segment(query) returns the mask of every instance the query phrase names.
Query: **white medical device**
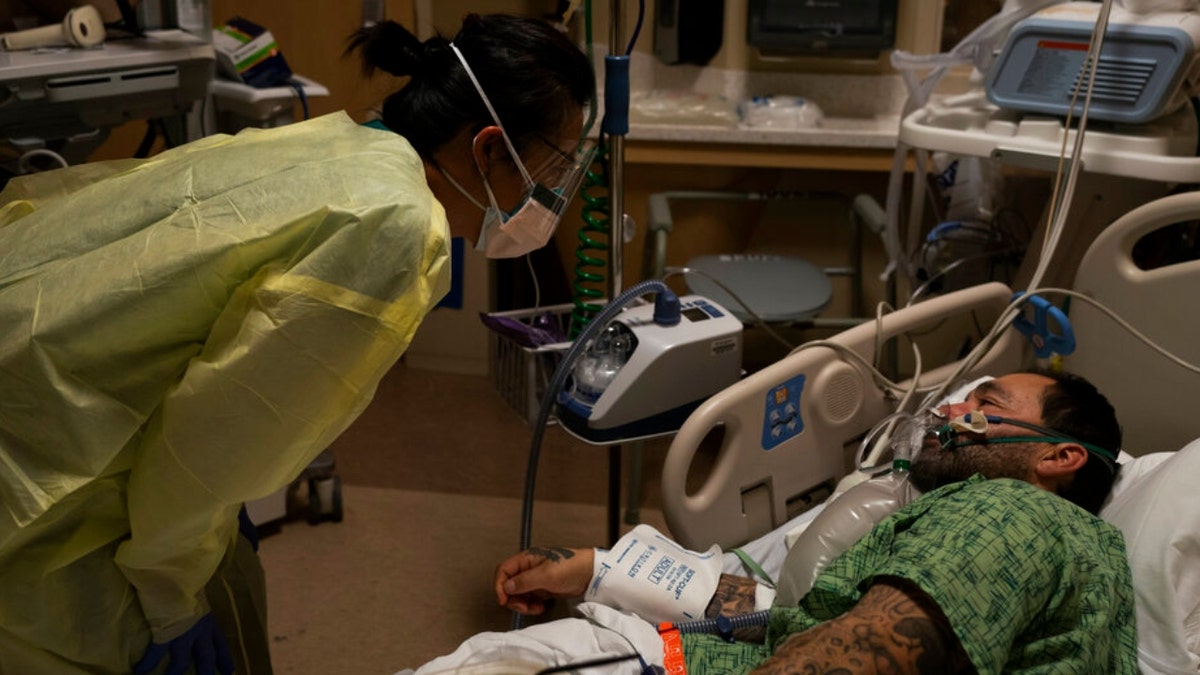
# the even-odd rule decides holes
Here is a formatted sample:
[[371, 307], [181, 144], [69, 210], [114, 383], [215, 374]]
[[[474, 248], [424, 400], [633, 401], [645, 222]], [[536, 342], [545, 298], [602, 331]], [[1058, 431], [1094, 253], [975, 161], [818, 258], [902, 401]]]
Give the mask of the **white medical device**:
[[98, 10], [93, 5], [83, 5], [69, 10], [60, 24], [41, 27], [7, 33], [0, 35], [0, 45], [10, 51], [43, 47], [70, 46], [89, 48], [100, 44], [104, 41], [106, 33], [102, 18]]
[[106, 42], [102, 48], [84, 50], [72, 49], [0, 51], [0, 142], [6, 141], [19, 151], [52, 146], [72, 163], [84, 161], [91, 150], [102, 142], [110, 129], [132, 120], [162, 118], [184, 113], [205, 96], [214, 71], [215, 58], [213, 48], [203, 38], [178, 29], [148, 30], [141, 36]]
[[[1196, 51], [1200, 41], [1200, 15], [1194, 12], [1175, 11], [1144, 13], [1113, 5], [1101, 48], [1088, 113], [1090, 119], [1137, 124], [1148, 122], [1178, 109], [1200, 89], [1200, 60]], [[1101, 4], [1092, 2], [1071, 2], [1047, 7], [1015, 25], [986, 79], [987, 99], [1001, 108], [1066, 117], [1075, 96], [1073, 116], [1081, 115], [1084, 103], [1082, 92], [1089, 74], [1084, 69], [1092, 32], [1096, 26]]]
[[558, 396], [557, 419], [568, 431], [587, 442], [599, 444], [650, 437], [674, 431], [700, 403], [713, 394], [736, 382], [741, 377], [742, 323], [721, 306], [701, 296], [689, 295], [678, 298], [678, 306], [664, 311], [661, 302], [630, 307], [618, 314], [574, 364], [572, 380]]

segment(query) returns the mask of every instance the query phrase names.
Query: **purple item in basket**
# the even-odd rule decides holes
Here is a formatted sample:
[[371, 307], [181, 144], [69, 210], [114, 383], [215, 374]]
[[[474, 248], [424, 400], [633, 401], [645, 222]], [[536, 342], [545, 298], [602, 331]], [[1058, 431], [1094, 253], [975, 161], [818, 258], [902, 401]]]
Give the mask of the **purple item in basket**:
[[484, 313], [480, 313], [481, 321], [491, 330], [513, 341], [522, 347], [531, 348], [568, 341], [567, 337], [559, 327], [553, 316], [548, 313], [537, 316], [533, 319], [534, 326], [509, 317], [491, 315]]

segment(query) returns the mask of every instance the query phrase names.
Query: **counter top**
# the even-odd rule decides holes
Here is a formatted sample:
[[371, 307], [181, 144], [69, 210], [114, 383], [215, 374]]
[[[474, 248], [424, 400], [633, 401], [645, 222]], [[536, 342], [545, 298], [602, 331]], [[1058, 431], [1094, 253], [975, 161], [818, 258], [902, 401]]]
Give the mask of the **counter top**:
[[629, 163], [704, 166], [733, 166], [767, 168], [864, 171], [890, 171], [894, 162], [894, 150], [897, 142], [899, 118], [886, 119], [825, 119], [821, 126], [795, 130], [725, 127], [702, 125], [631, 124], [625, 147], [625, 159]]
[[873, 118], [826, 118], [816, 127], [797, 129], [746, 128], [705, 125], [677, 125], [631, 124], [628, 139], [632, 141], [656, 141], [695, 142], [740, 145], [814, 146], [826, 148], [879, 149], [893, 150], [897, 142], [900, 120], [898, 116]]
[[[630, 71], [631, 95], [630, 125], [626, 146], [626, 158], [633, 163], [747, 166], [786, 168], [889, 170], [893, 160], [906, 93], [901, 78], [893, 74], [860, 75], [747, 71], [680, 65], [665, 66], [658, 60], [635, 52]], [[748, 99], [775, 95], [792, 96], [815, 104], [821, 115], [810, 127], [801, 122], [794, 128], [743, 127], [737, 104]], [[603, 73], [602, 63], [598, 60], [598, 73]]]

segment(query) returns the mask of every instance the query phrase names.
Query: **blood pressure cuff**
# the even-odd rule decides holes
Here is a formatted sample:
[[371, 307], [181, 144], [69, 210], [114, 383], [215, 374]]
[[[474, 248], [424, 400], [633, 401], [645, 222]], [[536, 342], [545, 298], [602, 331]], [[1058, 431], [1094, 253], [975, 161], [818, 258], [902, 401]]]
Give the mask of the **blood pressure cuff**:
[[[618, 541], [611, 550], [598, 549], [594, 557], [593, 577], [586, 593], [586, 599], [631, 612], [651, 622], [667, 621], [680, 622], [704, 618], [705, 610], [717, 589], [722, 567], [721, 548], [714, 546], [702, 553], [690, 551], [681, 547], [648, 525], [643, 524], [636, 527]], [[766, 608], [774, 598], [774, 591], [760, 585], [756, 598], [756, 606]]]

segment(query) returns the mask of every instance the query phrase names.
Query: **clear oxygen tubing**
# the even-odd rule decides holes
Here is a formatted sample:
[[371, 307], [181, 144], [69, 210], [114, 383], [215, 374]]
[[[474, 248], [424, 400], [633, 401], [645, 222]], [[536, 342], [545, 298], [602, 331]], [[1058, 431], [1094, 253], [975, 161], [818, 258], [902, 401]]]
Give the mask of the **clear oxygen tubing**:
[[1087, 82], [1084, 88], [1084, 101], [1075, 136], [1066, 182], [1060, 186], [1065, 159], [1067, 138], [1076, 102], [1080, 92], [1079, 87], [1075, 87], [1064, 126], [1064, 133], [1049, 211], [1051, 219], [1036, 270], [1029, 284], [1030, 289], [1038, 286], [1048, 267], [1064, 230], [1081, 164], [1081, 156], [1096, 73], [1100, 54], [1112, 7], [1112, 0], [1102, 0], [1085, 61], [1087, 72]]
[[[942, 396], [959, 376], [974, 366], [993, 345], [1003, 331], [1020, 313], [1019, 307], [1033, 294], [1050, 263], [1064, 229], [1069, 208], [1069, 197], [1074, 194], [1075, 183], [1081, 164], [1079, 160], [1086, 131], [1086, 123], [1096, 71], [1093, 65], [1097, 63], [1111, 11], [1112, 0], [1102, 0], [1096, 25], [1093, 30], [1085, 63], [1088, 77], [1084, 92], [1084, 103], [1075, 137], [1066, 182], [1061, 181], [1066, 155], [1066, 142], [1079, 88], [1074, 92], [1068, 112], [1050, 209], [1050, 222], [1037, 267], [1025, 294], [1013, 302], [996, 322], [986, 339], [980, 341], [952, 376], [933, 389], [928, 398], [934, 400]], [[901, 252], [898, 233], [899, 185], [902, 179], [903, 157], [898, 146], [896, 163], [889, 181], [888, 208], [888, 236], [884, 241], [890, 257], [894, 251]], [[894, 265], [902, 264], [906, 273], [910, 271], [911, 263], [905, 256], [889, 263], [889, 271]], [[967, 43], [982, 27], [962, 41]], [[932, 84], [927, 89], [932, 92]]]
[[[900, 72], [909, 94], [901, 113], [901, 119], [927, 104], [936, 86], [949, 67], [971, 64], [983, 74], [992, 66], [1000, 44], [1017, 22], [1048, 6], [1061, 3], [1065, 0], [1033, 0], [1024, 2], [1007, 2], [1000, 12], [981, 24], [948, 52], [934, 55], [916, 55], [900, 50], [893, 51], [890, 62]], [[903, 274], [911, 285], [915, 279], [916, 271], [906, 252], [919, 236], [918, 230], [923, 214], [922, 180], [914, 180], [912, 201], [909, 216], [909, 248], [901, 241], [900, 214], [905, 161], [910, 150], [916, 153], [916, 177], [924, 176], [928, 159], [928, 152], [898, 142], [889, 179], [885, 210], [887, 217], [884, 240], [889, 262], [882, 276], [885, 280], [891, 274]], [[917, 71], [928, 71], [923, 77]]]
[[880, 464], [881, 457], [891, 444], [892, 438], [897, 424], [903, 419], [908, 416], [907, 407], [917, 392], [916, 382], [918, 382], [922, 373], [922, 363], [920, 351], [914, 347], [914, 373], [912, 379], [915, 385], [907, 391], [897, 406], [897, 412], [885, 419], [885, 423], [876, 425], [876, 429], [882, 429], [869, 452], [866, 449], [874, 431], [866, 437], [860, 445], [856, 458], [856, 470], [865, 474], [873, 474], [888, 468], [887, 464]]
[[671, 266], [664, 268], [663, 281], [677, 275], [697, 274], [704, 277], [729, 294], [750, 317], [753, 324], [763, 329], [770, 337], [789, 350], [795, 350], [796, 346], [771, 327], [762, 317], [755, 313], [741, 297], [726, 285], [712, 275], [704, 271], [683, 266]]
[[1109, 308], [1098, 301], [1084, 294], [1068, 289], [1048, 287], [1033, 290], [1013, 300], [1002, 312], [990, 331], [980, 342], [961, 362], [958, 368], [944, 381], [940, 385], [922, 389], [930, 392], [922, 406], [926, 408], [929, 402], [939, 400], [964, 373], [970, 371], [995, 344], [1005, 330], [1022, 310], [1022, 306], [1034, 295], [1063, 295], [1083, 301], [1091, 305], [1161, 356], [1178, 366], [1191, 372], [1200, 374], [1200, 366], [1191, 363], [1170, 352], [1139, 331]]
[[[1084, 88], [1084, 102], [1074, 143], [1066, 183], [1061, 182], [1066, 153], [1066, 142], [1076, 101], [1080, 92], [1078, 87], [1074, 90], [1064, 126], [1064, 133], [1049, 213], [1050, 221], [1036, 269], [1025, 292], [1011, 303], [996, 321], [991, 330], [962, 361], [958, 369], [928, 396], [930, 400], [940, 398], [961, 375], [971, 369], [995, 343], [1003, 332], [1021, 312], [1021, 306], [1036, 293], [1057, 292], [1084, 298], [1111, 318], [1116, 318], [1115, 314], [1092, 299], [1065, 289], [1044, 289], [1036, 290], [1049, 265], [1066, 224], [1070, 199], [1074, 192], [1076, 179], [1081, 166], [1080, 160], [1096, 72], [1095, 65], [1098, 61], [1112, 6], [1112, 0], [1102, 0], [1096, 24], [1092, 32], [1085, 64], [1087, 71], [1087, 82]], [[1167, 352], [1122, 320], [1118, 319], [1119, 324], [1131, 331], [1135, 336], [1153, 349], [1182, 365], [1182, 361]]]
[[[1024, 304], [1034, 295], [1060, 295], [1075, 298], [1091, 305], [1161, 356], [1183, 369], [1200, 374], [1200, 365], [1192, 364], [1167, 350], [1139, 331], [1112, 310], [1093, 298], [1069, 289], [1047, 287], [1033, 290], [1013, 300], [1002, 312], [990, 331], [981, 338], [980, 342], [961, 362], [958, 368], [942, 382], [918, 387], [920, 375], [920, 353], [916, 345], [912, 345], [917, 371], [912, 380], [913, 385], [907, 388], [888, 379], [879, 369], [856, 352], [836, 343], [821, 340], [804, 343], [790, 353], [795, 353], [803, 349], [821, 347], [832, 349], [872, 376], [877, 387], [882, 391], [904, 395], [896, 409], [902, 414], [917, 394], [926, 394], [915, 409], [925, 409], [945, 396], [951, 386], [958, 382], [965, 372], [969, 372], [999, 339], [1003, 332], [1020, 313]], [[856, 458], [856, 467], [863, 470], [887, 468], [878, 466], [879, 458], [887, 447], [886, 437], [876, 442], [870, 452], [866, 448], [873, 435], [880, 432], [873, 430], [859, 447]], [[893, 426], [896, 420], [884, 419], [878, 426]], [[881, 318], [881, 314], [877, 314], [877, 323]], [[881, 311], [885, 303], [880, 303]]]
[[[520, 551], [530, 548], [536, 475], [542, 440], [559, 392], [564, 389], [568, 376], [572, 373], [575, 362], [586, 349], [589, 343], [626, 305], [650, 292], [674, 294], [661, 280], [647, 280], [634, 285], [606, 305], [571, 344], [556, 369], [542, 398], [537, 417], [534, 423], [526, 474], [521, 520]], [[514, 612], [512, 623], [514, 629], [520, 627], [521, 615]]]
[[[971, 63], [982, 72], [987, 72], [994, 60], [998, 42], [1004, 38], [1016, 22], [1047, 6], [1060, 3], [1064, 0], [1036, 0], [1026, 3], [1014, 3], [976, 28], [947, 53], [928, 55], [916, 55], [900, 50], [893, 51], [890, 62], [900, 72], [909, 94], [901, 113], [901, 120], [928, 102], [936, 86], [948, 68]], [[899, 221], [905, 161], [910, 151], [916, 152], [916, 176], [923, 176], [928, 160], [928, 152], [898, 142], [889, 179], [885, 209], [887, 220], [884, 236], [885, 249], [889, 257], [889, 263], [882, 276], [885, 280], [891, 274], [902, 273], [911, 284], [915, 277], [915, 270], [901, 240]], [[915, 179], [909, 219], [912, 231], [916, 231], [923, 215], [922, 181]], [[917, 74], [918, 70], [930, 70], [923, 78]], [[910, 233], [910, 239], [917, 235]]]

